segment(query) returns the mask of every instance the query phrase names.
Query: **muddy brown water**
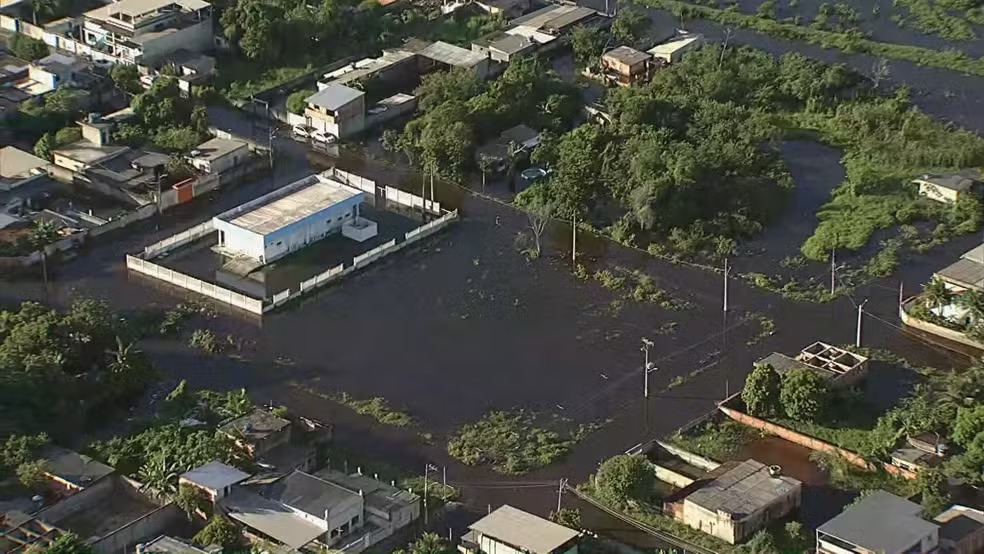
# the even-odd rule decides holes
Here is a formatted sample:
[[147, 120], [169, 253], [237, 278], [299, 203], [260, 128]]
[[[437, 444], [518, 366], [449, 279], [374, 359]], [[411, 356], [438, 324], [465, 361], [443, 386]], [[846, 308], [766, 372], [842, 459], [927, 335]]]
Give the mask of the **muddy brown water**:
[[[739, 387], [751, 363], [774, 350], [794, 352], [818, 338], [836, 344], [853, 341], [855, 312], [848, 299], [821, 306], [786, 301], [775, 295], [731, 283], [728, 319], [721, 310], [721, 276], [703, 270], [667, 263], [583, 233], [578, 239], [589, 267], [623, 266], [641, 269], [656, 279], [658, 285], [693, 304], [691, 309], [674, 312], [629, 301], [591, 281], [579, 281], [570, 272], [569, 228], [552, 228], [544, 258], [530, 263], [518, 251], [517, 236], [527, 232], [525, 217], [504, 206], [472, 196], [457, 186], [435, 181], [435, 196], [445, 207], [461, 209], [462, 220], [441, 234], [261, 321], [225, 310], [208, 326], [256, 345], [234, 357], [206, 357], [176, 341], [150, 340], [143, 347], [171, 381], [186, 377], [194, 387], [246, 387], [255, 399], [287, 405], [296, 412], [335, 423], [338, 436], [373, 456], [418, 472], [429, 462], [447, 468], [449, 482], [460, 485], [469, 509], [477, 513], [506, 502], [546, 515], [556, 505], [556, 480], [582, 481], [602, 460], [655, 436], [664, 435], [713, 408], [714, 402]], [[0, 303], [40, 298], [61, 306], [82, 295], [106, 299], [114, 308], [167, 307], [189, 296], [127, 273], [123, 255], [273, 188], [268, 179], [225, 190], [154, 222], [139, 223], [84, 251], [74, 260], [54, 268], [47, 291], [36, 278], [0, 282]], [[486, 468], [463, 466], [448, 457], [443, 442], [456, 428], [492, 409], [526, 408], [583, 422], [612, 421], [584, 440], [563, 461], [520, 477], [503, 477]], [[895, 329], [897, 289], [871, 287], [868, 310], [889, 323], [866, 319], [865, 345], [888, 348], [921, 364], [945, 368], [966, 364], [966, 357], [925, 344]], [[388, 429], [303, 390], [345, 391], [357, 397], [380, 396], [416, 417], [417, 428]], [[352, 155], [342, 155], [337, 165], [418, 192], [421, 176]], [[332, 161], [311, 155], [306, 161], [285, 160], [276, 173], [278, 187]], [[651, 398], [643, 403], [640, 340], [644, 336], [656, 342], [650, 354], [658, 369], [651, 377]], [[757, 329], [740, 319], [747, 312], [763, 313], [776, 321], [776, 334], [756, 342]], [[677, 322], [677, 332], [661, 335], [657, 331], [670, 321]], [[675, 377], [684, 383], [667, 391]]]

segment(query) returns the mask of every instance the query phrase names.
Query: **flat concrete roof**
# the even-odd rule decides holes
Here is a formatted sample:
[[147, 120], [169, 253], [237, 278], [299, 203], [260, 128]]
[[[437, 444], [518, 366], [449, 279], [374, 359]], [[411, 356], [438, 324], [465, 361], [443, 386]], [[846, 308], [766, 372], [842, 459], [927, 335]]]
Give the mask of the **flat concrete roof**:
[[331, 180], [318, 178], [303, 186], [278, 195], [277, 191], [261, 198], [265, 200], [234, 216], [228, 223], [258, 234], [267, 235], [339, 203], [362, 194], [360, 191]]
[[8, 146], [0, 149], [0, 178], [9, 179], [20, 179], [29, 177], [33, 175], [32, 170], [48, 167], [48, 162], [32, 154], [12, 146]]
[[47, 465], [45, 471], [48, 474], [83, 488], [102, 478], [111, 474], [115, 471], [112, 467], [95, 460], [88, 456], [69, 450], [54, 446], [44, 449], [43, 456]]
[[100, 163], [100, 162], [129, 149], [129, 147], [123, 146], [99, 146], [87, 140], [83, 139], [58, 148], [53, 151], [53, 154], [63, 156], [79, 163], [86, 164]]
[[214, 138], [199, 145], [194, 149], [198, 151], [197, 159], [215, 160], [223, 156], [248, 145], [245, 142], [236, 140], [218, 138]]
[[181, 479], [210, 490], [221, 490], [227, 487], [241, 482], [250, 477], [250, 475], [238, 469], [218, 461], [214, 461], [191, 470], [181, 475]]
[[210, 6], [210, 4], [201, 0], [123, 0], [111, 3], [85, 13], [86, 17], [103, 20], [107, 18], [112, 14], [120, 13], [130, 16], [137, 16], [158, 10], [169, 5], [176, 4], [189, 11], [196, 11]]
[[623, 45], [607, 52], [603, 56], [604, 58], [614, 60], [631, 66], [648, 60], [653, 57], [651, 54], [637, 50], [631, 47]]
[[579, 536], [578, 532], [508, 505], [504, 505], [470, 526], [470, 529], [483, 535], [497, 539], [508, 544], [536, 554], [548, 554]]
[[363, 96], [365, 92], [337, 83], [331, 83], [319, 91], [306, 98], [305, 102], [325, 109], [331, 111], [337, 110]]

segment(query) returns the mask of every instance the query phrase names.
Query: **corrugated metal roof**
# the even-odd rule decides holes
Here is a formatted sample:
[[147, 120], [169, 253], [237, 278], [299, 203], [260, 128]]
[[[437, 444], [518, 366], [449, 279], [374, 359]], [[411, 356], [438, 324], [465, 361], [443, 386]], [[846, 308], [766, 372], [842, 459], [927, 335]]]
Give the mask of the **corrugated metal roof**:
[[485, 55], [469, 50], [441, 41], [437, 41], [419, 51], [418, 55], [426, 57], [451, 66], [470, 68], [482, 62], [486, 57]]
[[947, 281], [950, 281], [963, 286], [980, 290], [984, 290], [984, 264], [965, 258], [961, 259], [937, 272], [937, 276]]

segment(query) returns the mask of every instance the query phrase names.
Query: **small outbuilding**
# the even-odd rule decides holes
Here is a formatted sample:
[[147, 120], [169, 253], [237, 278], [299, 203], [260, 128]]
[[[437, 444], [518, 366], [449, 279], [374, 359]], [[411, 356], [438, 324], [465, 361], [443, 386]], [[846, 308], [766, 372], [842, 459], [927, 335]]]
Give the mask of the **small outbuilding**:
[[730, 462], [722, 465], [710, 474], [714, 477], [709, 481], [698, 481], [693, 484], [694, 490], [683, 498], [681, 509], [673, 509], [674, 517], [691, 527], [718, 538], [730, 544], [737, 544], [745, 541], [772, 521], [781, 518], [799, 507], [801, 502], [802, 486], [801, 482], [791, 477], [782, 475], [780, 466], [767, 466], [753, 459], [749, 459], [742, 462]]
[[606, 76], [620, 85], [627, 86], [649, 77], [651, 60], [653, 56], [649, 53], [640, 51], [628, 46], [623, 45], [607, 52], [602, 56], [601, 60]]
[[912, 181], [918, 186], [920, 195], [941, 202], [949, 203], [956, 202], [958, 198], [966, 194], [970, 194], [978, 185], [977, 181], [969, 177], [958, 174], [948, 174], [944, 175], [934, 174], [926, 174]]
[[213, 502], [229, 495], [234, 486], [248, 479], [250, 475], [236, 468], [218, 461], [213, 461], [193, 469], [179, 476], [179, 483], [195, 487], [206, 492]]
[[504, 505], [468, 527], [470, 531], [462, 537], [459, 550], [467, 554], [491, 553], [566, 554], [576, 554], [580, 535], [578, 532], [508, 505]]
[[212, 174], [221, 173], [246, 161], [249, 155], [249, 148], [246, 142], [230, 139], [214, 138], [199, 145], [190, 153], [189, 162], [193, 167], [205, 173]]

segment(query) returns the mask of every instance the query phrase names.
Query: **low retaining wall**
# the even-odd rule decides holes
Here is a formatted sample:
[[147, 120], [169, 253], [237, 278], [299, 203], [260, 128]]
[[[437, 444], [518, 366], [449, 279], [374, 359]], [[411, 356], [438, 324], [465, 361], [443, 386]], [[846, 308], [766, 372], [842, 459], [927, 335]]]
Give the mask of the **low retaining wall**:
[[665, 442], [656, 440], [656, 444], [674, 456], [682, 460], [690, 465], [706, 471], [712, 471], [722, 465], [718, 462], [702, 456], [698, 455]]
[[127, 255], [126, 262], [127, 268], [132, 270], [200, 294], [255, 314], [263, 314], [263, 301], [249, 297], [214, 284], [205, 282], [176, 271], [171, 270], [135, 256]]
[[948, 340], [980, 350], [984, 350], [984, 344], [973, 340], [967, 337], [964, 333], [935, 324], [912, 316], [906, 311], [906, 307], [916, 300], [914, 299], [909, 299], [899, 306], [899, 316], [901, 320], [906, 326], [939, 336]]
[[[859, 455], [855, 453], [779, 425], [763, 420], [740, 411], [720, 404], [718, 409], [733, 420], [743, 424], [760, 430], [766, 433], [777, 436], [795, 444], [800, 445], [815, 451], [838, 454], [854, 465], [869, 470], [873, 470], [877, 468]], [[916, 473], [888, 463], [881, 464], [887, 473], [907, 479], [916, 479]]]

